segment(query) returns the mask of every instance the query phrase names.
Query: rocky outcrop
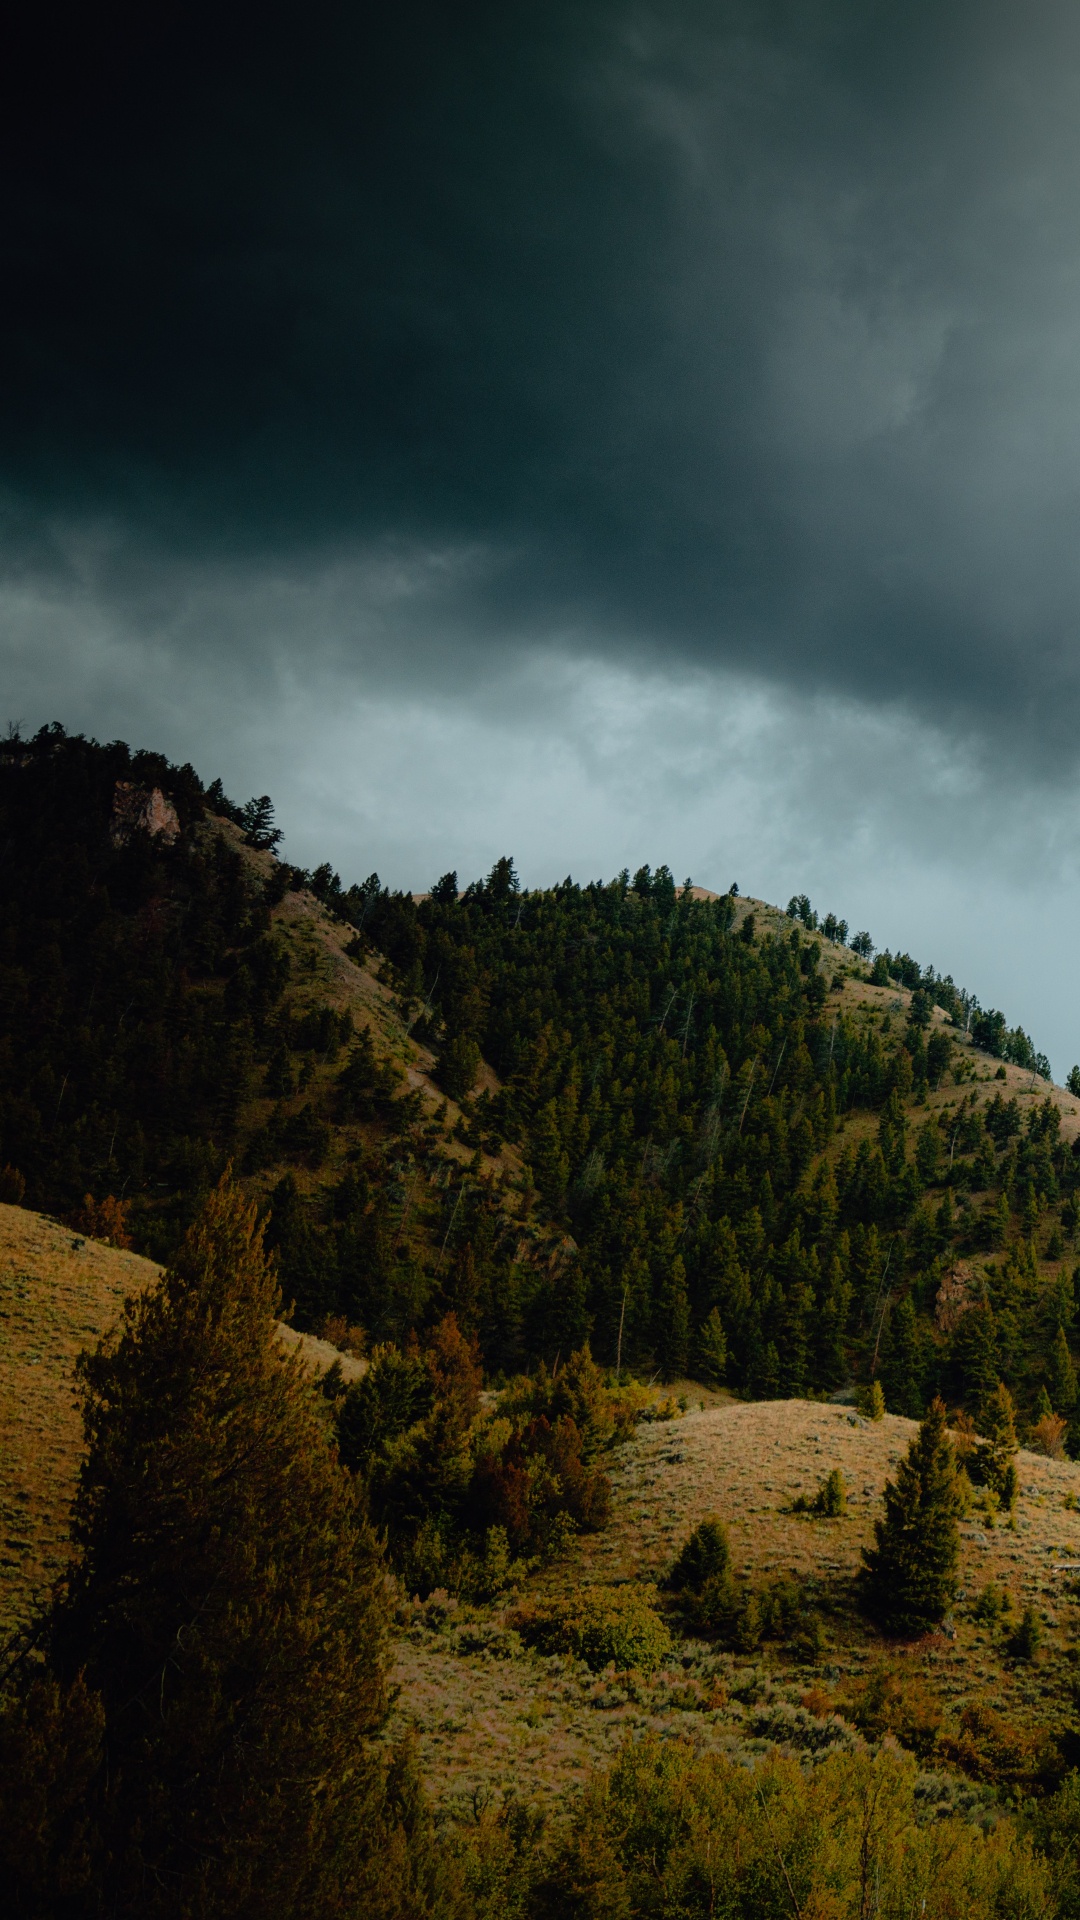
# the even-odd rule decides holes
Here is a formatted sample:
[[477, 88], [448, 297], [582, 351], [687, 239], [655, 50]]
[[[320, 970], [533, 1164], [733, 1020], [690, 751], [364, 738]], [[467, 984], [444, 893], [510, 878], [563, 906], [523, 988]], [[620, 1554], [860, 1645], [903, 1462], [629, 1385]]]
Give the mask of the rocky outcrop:
[[136, 831], [144, 832], [151, 837], [160, 838], [165, 845], [173, 845], [181, 833], [180, 821], [175, 807], [159, 788], [145, 788], [128, 781], [116, 781], [109, 837], [115, 847], [127, 845]]

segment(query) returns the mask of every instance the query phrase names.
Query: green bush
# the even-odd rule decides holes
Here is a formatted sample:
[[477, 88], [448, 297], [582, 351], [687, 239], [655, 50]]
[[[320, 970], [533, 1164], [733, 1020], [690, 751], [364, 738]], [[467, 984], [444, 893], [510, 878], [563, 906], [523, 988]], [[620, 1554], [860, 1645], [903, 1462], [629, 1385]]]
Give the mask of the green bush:
[[833, 1469], [826, 1477], [822, 1484], [814, 1504], [814, 1511], [826, 1517], [842, 1517], [846, 1512], [846, 1488], [840, 1469]]
[[613, 1663], [619, 1671], [635, 1668], [645, 1673], [655, 1670], [670, 1653], [672, 1642], [667, 1628], [647, 1596], [654, 1590], [628, 1587], [623, 1589], [585, 1588], [569, 1599], [538, 1602], [512, 1610], [507, 1622], [527, 1644], [544, 1654], [569, 1653], [585, 1661], [596, 1672]]
[[846, 1513], [846, 1488], [840, 1469], [833, 1469], [822, 1481], [816, 1494], [811, 1501], [800, 1495], [792, 1503], [792, 1511], [811, 1514], [820, 1517], [843, 1517]]
[[880, 1381], [876, 1379], [859, 1386], [856, 1392], [856, 1408], [863, 1416], [876, 1422], [883, 1418], [886, 1410], [884, 1394]]
[[1003, 1615], [1010, 1611], [1011, 1599], [1009, 1594], [990, 1582], [985, 1585], [976, 1601], [972, 1610], [973, 1618], [980, 1623], [992, 1627], [996, 1626]]

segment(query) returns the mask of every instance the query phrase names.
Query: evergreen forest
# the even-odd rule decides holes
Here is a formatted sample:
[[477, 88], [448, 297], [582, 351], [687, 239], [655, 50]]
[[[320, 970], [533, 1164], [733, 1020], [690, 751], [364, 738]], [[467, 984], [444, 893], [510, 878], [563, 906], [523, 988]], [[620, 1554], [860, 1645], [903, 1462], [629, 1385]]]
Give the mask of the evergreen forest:
[[[919, 1416], [937, 1392], [975, 1416], [1002, 1380], [1026, 1419], [1074, 1416], [1079, 1163], [1028, 1036], [907, 955], [879, 954], [830, 914], [820, 926], [804, 895], [768, 917], [731, 892], [708, 898], [648, 867], [601, 882], [523, 891], [509, 858], [464, 888], [447, 873], [422, 897], [287, 864], [267, 795], [242, 806], [156, 755], [68, 736], [55, 725], [0, 754], [0, 1160], [10, 1192], [63, 1219], [121, 1219], [126, 1243], [165, 1260], [227, 1164], [258, 1199], [295, 1324], [311, 1330], [340, 1319], [378, 1343], [424, 1336], [452, 1311], [496, 1381], [589, 1346], [597, 1362], [646, 1377], [703, 1379], [758, 1399], [822, 1393], [877, 1376], [890, 1409]], [[334, 998], [315, 954], [283, 938], [288, 901], [306, 901], [347, 933], [347, 952], [387, 988], [401, 1047]], [[175, 809], [175, 835], [116, 831], [117, 782], [131, 792], [160, 788]], [[408, 1045], [423, 1048], [444, 1106], [426, 1105], [403, 1071]], [[1006, 1059], [1031, 1071], [1021, 1092], [998, 1085]], [[878, 997], [862, 1008], [853, 994], [864, 982]]]

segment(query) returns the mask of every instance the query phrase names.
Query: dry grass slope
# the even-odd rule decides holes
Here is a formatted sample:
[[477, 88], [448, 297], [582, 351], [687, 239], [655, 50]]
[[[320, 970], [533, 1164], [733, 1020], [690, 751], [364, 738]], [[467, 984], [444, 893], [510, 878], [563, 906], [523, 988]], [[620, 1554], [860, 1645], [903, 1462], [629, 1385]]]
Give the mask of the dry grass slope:
[[160, 1269], [140, 1256], [97, 1244], [44, 1217], [10, 1206], [0, 1206], [0, 1599], [0, 1632], [6, 1633], [23, 1623], [34, 1598], [44, 1593], [64, 1564], [67, 1516], [81, 1445], [81, 1423], [74, 1390], [73, 1369], [79, 1351], [94, 1344], [117, 1320], [125, 1297], [154, 1283]]
[[[625, 1734], [649, 1729], [727, 1751], [760, 1750], [787, 1737], [787, 1721], [800, 1721], [807, 1743], [849, 1737], [830, 1723], [831, 1712], [883, 1657], [919, 1678], [955, 1729], [965, 1705], [989, 1705], [1018, 1728], [1041, 1736], [1070, 1712], [1079, 1614], [1069, 1591], [1080, 1552], [1080, 1465], [1019, 1454], [1022, 1494], [1015, 1527], [962, 1524], [961, 1601], [950, 1633], [906, 1649], [890, 1649], [861, 1621], [852, 1584], [886, 1484], [915, 1430], [915, 1422], [888, 1416], [878, 1425], [863, 1420], [846, 1407], [802, 1401], [743, 1403], [729, 1401], [664, 1425], [644, 1426], [615, 1459], [612, 1520], [606, 1532], [581, 1540], [574, 1560], [535, 1579], [533, 1591], [569, 1594], [576, 1586], [651, 1584], [663, 1576], [685, 1536], [707, 1512], [718, 1511], [728, 1525], [735, 1569], [758, 1584], [787, 1578], [809, 1587], [825, 1624], [826, 1648], [810, 1667], [782, 1647], [736, 1656], [684, 1641], [661, 1671], [644, 1680], [592, 1675], [575, 1662], [508, 1649], [497, 1610], [416, 1608], [399, 1645], [396, 1676], [401, 1692], [396, 1724], [416, 1731], [428, 1779], [440, 1804], [460, 1810], [493, 1789], [543, 1799], [579, 1789], [591, 1768], [610, 1759]], [[1009, 1659], [1003, 1636], [971, 1617], [972, 1602], [990, 1581], [1011, 1593], [1013, 1619], [1032, 1604], [1045, 1622], [1046, 1646], [1036, 1665]], [[849, 1514], [833, 1521], [790, 1513], [796, 1494], [813, 1494], [832, 1467], [840, 1467], [849, 1491]]]

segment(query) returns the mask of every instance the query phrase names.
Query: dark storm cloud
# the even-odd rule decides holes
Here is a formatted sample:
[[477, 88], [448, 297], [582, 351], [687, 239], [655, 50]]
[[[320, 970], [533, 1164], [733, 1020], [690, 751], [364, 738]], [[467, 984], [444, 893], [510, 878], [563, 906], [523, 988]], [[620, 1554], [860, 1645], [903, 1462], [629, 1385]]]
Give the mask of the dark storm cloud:
[[[1003, 728], [1043, 766], [1071, 748], [1078, 716], [1080, 433], [1080, 39], [1071, 8], [1044, 5], [700, 4], [655, 5], [309, 7], [35, 11], [6, 81], [2, 441], [7, 556], [38, 577], [71, 564], [54, 531], [85, 523], [116, 531], [115, 593], [131, 609], [179, 564], [326, 566], [342, 553], [454, 555], [415, 635], [394, 639], [393, 669], [428, 673], [440, 649], [527, 647], [540, 641], [671, 664], [748, 668], [790, 685], [908, 703], [941, 724], [991, 738]], [[258, 648], [240, 622], [230, 644]]]

